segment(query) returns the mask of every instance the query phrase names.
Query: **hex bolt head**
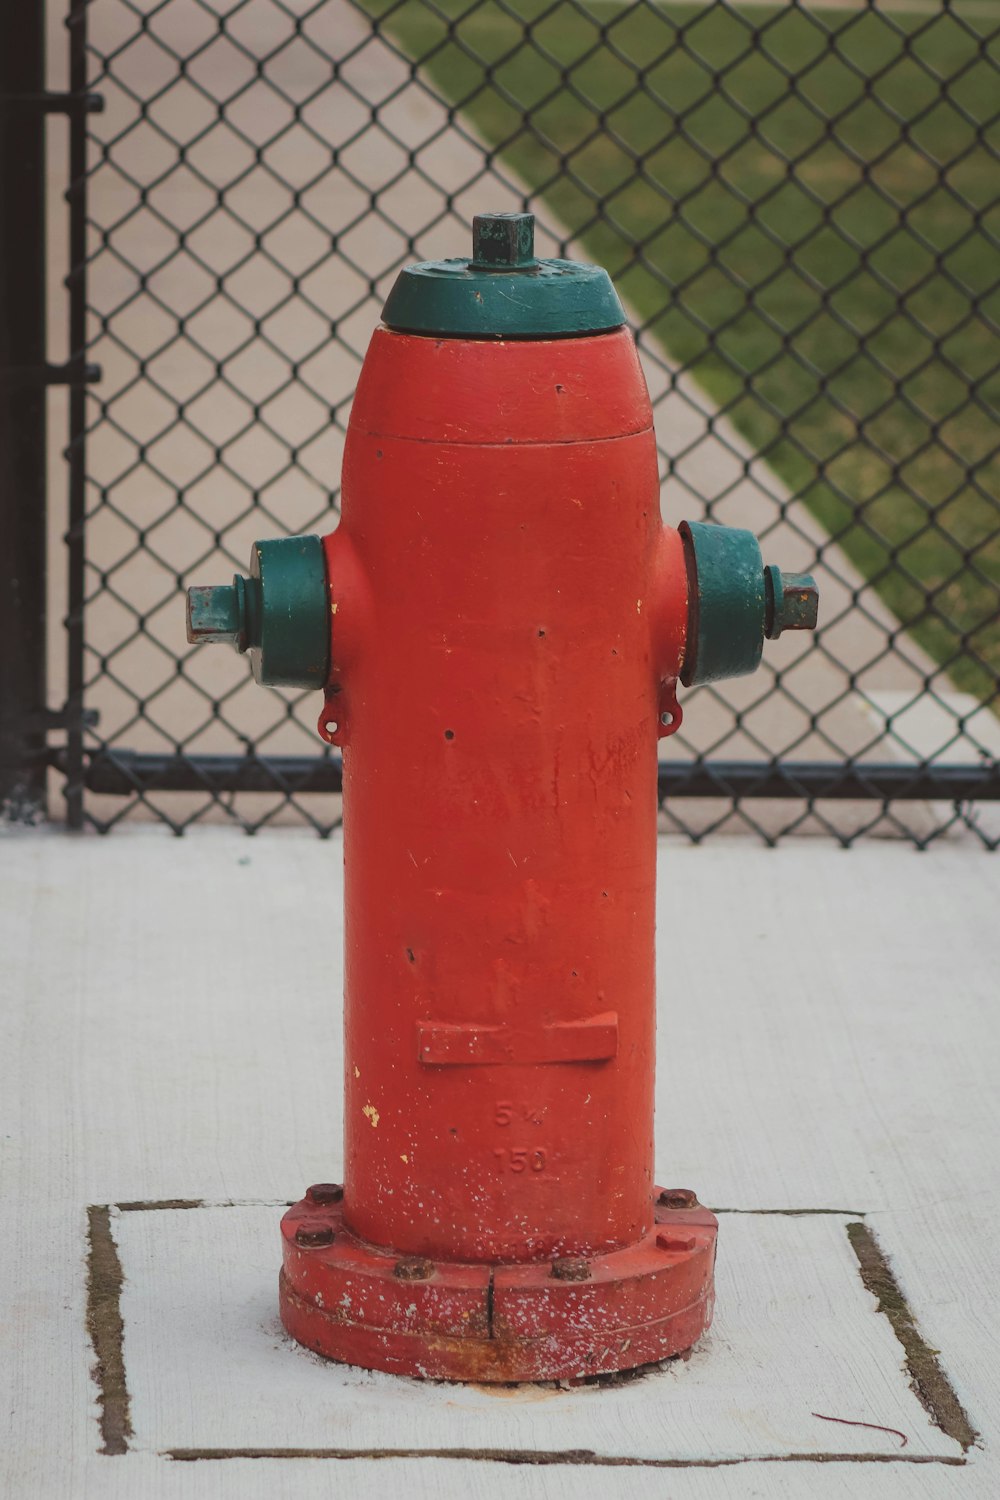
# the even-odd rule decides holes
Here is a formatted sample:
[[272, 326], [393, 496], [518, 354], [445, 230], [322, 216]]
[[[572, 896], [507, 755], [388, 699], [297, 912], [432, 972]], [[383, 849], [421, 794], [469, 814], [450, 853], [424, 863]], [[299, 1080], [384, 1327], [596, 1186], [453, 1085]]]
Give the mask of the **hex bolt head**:
[[326, 1226], [312, 1226], [305, 1224], [300, 1224], [296, 1230], [295, 1238], [297, 1245], [312, 1248], [327, 1246], [333, 1243], [335, 1237], [333, 1228]]
[[683, 1234], [676, 1231], [669, 1232], [657, 1234], [655, 1243], [658, 1248], [669, 1253], [683, 1253], [691, 1251], [695, 1248], [697, 1241], [695, 1236]]
[[481, 268], [511, 270], [530, 268], [536, 264], [534, 254], [534, 215], [526, 213], [494, 213], [473, 217], [473, 265]]
[[433, 1273], [433, 1263], [425, 1258], [417, 1256], [411, 1256], [402, 1258], [396, 1262], [393, 1273], [396, 1278], [404, 1281], [428, 1279]]
[[328, 1205], [342, 1201], [344, 1194], [343, 1185], [328, 1183], [319, 1183], [307, 1188], [305, 1196], [308, 1202], [318, 1205]]
[[683, 1189], [671, 1189], [662, 1191], [657, 1198], [658, 1205], [669, 1209], [678, 1210], [693, 1208], [698, 1206], [698, 1199], [696, 1194], [693, 1190]]
[[560, 1258], [552, 1262], [550, 1274], [552, 1278], [564, 1281], [584, 1281], [590, 1279], [592, 1275], [590, 1264], [584, 1259], [576, 1258]]

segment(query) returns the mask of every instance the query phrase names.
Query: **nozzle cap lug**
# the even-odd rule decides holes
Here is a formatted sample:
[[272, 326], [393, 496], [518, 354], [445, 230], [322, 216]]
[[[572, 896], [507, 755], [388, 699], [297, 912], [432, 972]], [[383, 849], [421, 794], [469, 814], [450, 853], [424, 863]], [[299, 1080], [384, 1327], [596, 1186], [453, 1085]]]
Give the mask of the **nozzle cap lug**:
[[818, 622], [818, 589], [813, 577], [807, 574], [783, 573], [775, 564], [765, 567], [765, 633], [768, 639], [777, 639], [785, 630], [815, 630]]

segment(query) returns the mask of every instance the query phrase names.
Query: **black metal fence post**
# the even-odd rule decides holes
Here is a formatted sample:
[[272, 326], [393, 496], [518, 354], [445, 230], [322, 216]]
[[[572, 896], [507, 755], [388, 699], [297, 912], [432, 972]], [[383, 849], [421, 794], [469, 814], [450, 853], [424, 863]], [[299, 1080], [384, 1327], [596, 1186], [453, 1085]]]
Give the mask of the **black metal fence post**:
[[64, 792], [68, 827], [79, 830], [83, 825], [84, 609], [86, 449], [86, 381], [89, 373], [86, 366], [87, 137], [84, 118], [88, 106], [96, 106], [102, 101], [86, 99], [88, 0], [71, 0], [68, 14], [70, 98], [77, 102], [77, 110], [70, 115], [69, 152], [69, 272], [66, 283], [69, 296], [69, 366], [76, 376], [69, 381], [69, 440], [66, 452], [68, 489], [67, 566], [67, 614], [66, 780]]
[[31, 822], [46, 811], [46, 327], [44, 45], [44, 0], [23, 0], [5, 9], [0, 62], [0, 539], [0, 818]]

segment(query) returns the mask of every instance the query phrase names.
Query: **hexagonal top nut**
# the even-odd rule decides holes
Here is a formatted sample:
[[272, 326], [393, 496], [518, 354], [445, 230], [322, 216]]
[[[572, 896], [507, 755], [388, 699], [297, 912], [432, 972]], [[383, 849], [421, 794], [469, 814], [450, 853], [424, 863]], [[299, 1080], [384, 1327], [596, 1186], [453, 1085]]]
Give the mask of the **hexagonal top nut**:
[[775, 639], [788, 630], [815, 630], [818, 619], [818, 589], [812, 575], [784, 573], [776, 566], [770, 565], [765, 568], [765, 633], [768, 639]]
[[494, 213], [473, 217], [473, 255], [471, 264], [476, 267], [494, 270], [513, 270], [530, 268], [536, 265], [534, 253], [534, 215], [527, 213]]

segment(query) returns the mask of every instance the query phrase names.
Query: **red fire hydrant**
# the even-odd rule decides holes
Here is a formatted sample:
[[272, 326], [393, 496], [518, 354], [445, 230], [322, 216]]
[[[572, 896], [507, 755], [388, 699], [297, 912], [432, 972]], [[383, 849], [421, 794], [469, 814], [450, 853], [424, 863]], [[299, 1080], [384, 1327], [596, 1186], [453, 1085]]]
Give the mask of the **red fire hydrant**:
[[189, 640], [228, 640], [250, 654], [258, 681], [323, 688], [320, 735], [343, 750], [346, 933], [344, 1185], [316, 1185], [284, 1216], [280, 1314], [292, 1336], [325, 1356], [363, 1366], [434, 1378], [503, 1381], [563, 1378], [631, 1368], [690, 1348], [711, 1321], [717, 1221], [691, 1192], [653, 1187], [654, 921], [658, 741], [681, 723], [675, 687], [753, 671], [765, 636], [816, 625], [814, 583], [765, 566], [751, 534], [702, 523], [663, 528], [650, 403], [632, 339], [608, 276], [591, 265], [534, 259], [532, 217], [501, 213], [475, 220], [474, 258], [416, 265], [400, 273], [364, 362], [346, 441], [341, 522], [333, 534], [257, 543], [249, 578], [189, 592]]

